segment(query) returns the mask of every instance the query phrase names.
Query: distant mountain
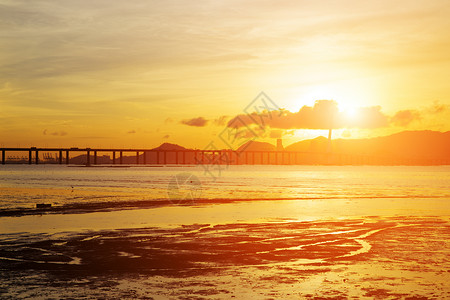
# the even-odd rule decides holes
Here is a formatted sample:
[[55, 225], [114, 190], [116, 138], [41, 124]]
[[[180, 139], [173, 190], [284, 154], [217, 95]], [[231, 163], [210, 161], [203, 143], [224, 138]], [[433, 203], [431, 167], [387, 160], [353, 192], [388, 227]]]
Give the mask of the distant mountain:
[[328, 139], [322, 136], [316, 137], [318, 138], [307, 140], [303, 140], [285, 147], [285, 150], [288, 151], [311, 152], [323, 152], [327, 151], [328, 143]]
[[250, 141], [248, 142], [247, 142], [237, 149], [238, 152], [243, 151], [276, 151], [276, 146], [266, 142]]
[[[332, 140], [332, 152], [353, 155], [366, 155], [382, 157], [388, 157], [394, 160], [417, 159], [426, 159], [445, 160], [450, 158], [450, 132], [428, 131], [406, 131], [387, 136], [368, 139], [340, 139]], [[328, 148], [328, 140], [324, 137], [319, 137], [315, 139], [301, 141], [290, 145], [285, 149], [288, 151], [314, 152], [327, 152]]]
[[154, 150], [166, 150], [170, 151], [183, 150], [187, 150], [187, 149], [179, 145], [170, 143], [164, 143], [159, 146], [155, 148], [151, 149]]

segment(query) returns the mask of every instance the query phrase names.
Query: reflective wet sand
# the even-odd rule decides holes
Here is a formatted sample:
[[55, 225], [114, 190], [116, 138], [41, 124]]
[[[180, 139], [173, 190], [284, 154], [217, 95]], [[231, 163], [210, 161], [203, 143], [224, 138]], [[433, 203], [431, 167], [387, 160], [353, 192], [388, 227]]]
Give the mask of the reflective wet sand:
[[[429, 299], [442, 299], [450, 296], [450, 223], [448, 201], [430, 198], [426, 199], [397, 199], [307, 200], [247, 201], [186, 206], [168, 206], [155, 208], [72, 214], [51, 214], [0, 218], [0, 225], [4, 231], [0, 243], [1, 289], [3, 296], [13, 298], [30, 296], [89, 297], [176, 299], [186, 297], [203, 299], [256, 298], [292, 299], [321, 297], [342, 298], [403, 298], [413, 296]], [[15, 284], [20, 277], [21, 285]]]
[[[416, 296], [426, 299], [443, 299], [449, 296], [450, 262], [450, 223], [446, 220], [430, 217], [397, 217], [383, 218], [371, 218], [319, 221], [251, 223], [238, 223], [217, 225], [197, 224], [172, 228], [153, 228], [89, 231], [78, 233], [40, 234], [20, 233], [4, 235], [2, 239], [2, 290], [5, 296], [15, 297], [34, 296], [80, 297], [84, 296], [95, 297], [106, 296], [112, 298], [128, 297], [161, 299], [189, 297], [221, 299], [235, 298], [279, 299], [324, 297], [341, 298], [358, 297], [376, 298]], [[21, 286], [13, 284], [16, 279], [21, 278]]]

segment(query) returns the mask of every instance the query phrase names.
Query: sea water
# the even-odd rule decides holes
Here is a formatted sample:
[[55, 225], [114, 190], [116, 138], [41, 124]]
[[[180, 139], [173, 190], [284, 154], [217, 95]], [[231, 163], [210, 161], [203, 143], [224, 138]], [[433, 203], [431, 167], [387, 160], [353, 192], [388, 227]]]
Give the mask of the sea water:
[[2, 165], [0, 169], [0, 209], [23, 208], [32, 208], [38, 203], [49, 203], [55, 205], [97, 202], [121, 202], [147, 200], [167, 200], [170, 195], [170, 183], [178, 175], [188, 175], [198, 179], [196, 198], [207, 199], [246, 199], [250, 200], [291, 199], [325, 199], [390, 198], [394, 199], [435, 198], [450, 199], [450, 166], [256, 166], [221, 166], [220, 170], [214, 170], [204, 166], [119, 166], [84, 167], [53, 165]]

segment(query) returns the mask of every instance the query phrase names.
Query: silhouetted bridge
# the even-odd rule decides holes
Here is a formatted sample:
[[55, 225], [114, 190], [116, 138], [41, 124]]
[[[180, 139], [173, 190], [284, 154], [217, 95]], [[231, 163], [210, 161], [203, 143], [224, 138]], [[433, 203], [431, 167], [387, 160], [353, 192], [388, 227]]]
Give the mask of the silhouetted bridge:
[[[29, 148], [0, 148], [2, 164], [22, 163], [35, 164], [43, 163], [96, 165], [101, 164], [178, 164], [187, 164], [252, 165], [309, 165], [314, 164], [331, 165], [450, 165], [450, 159], [407, 159], [396, 157], [360, 155], [337, 153], [282, 151], [245, 151], [223, 150], [195, 150], [191, 149], [179, 150], [145, 149], [64, 148], [42, 148], [33, 147]], [[7, 157], [7, 153], [22, 154], [18, 156]], [[79, 155], [71, 158], [74, 153]], [[134, 155], [124, 155], [130, 153]], [[54, 158], [51, 153], [55, 154]]]

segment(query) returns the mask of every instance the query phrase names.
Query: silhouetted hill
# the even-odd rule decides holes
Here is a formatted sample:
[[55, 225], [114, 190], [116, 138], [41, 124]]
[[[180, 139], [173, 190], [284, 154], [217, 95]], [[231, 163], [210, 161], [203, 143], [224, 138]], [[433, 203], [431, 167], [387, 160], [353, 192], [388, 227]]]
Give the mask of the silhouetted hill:
[[[393, 161], [413, 159], [432, 160], [444, 160], [450, 158], [450, 132], [422, 131], [404, 131], [393, 135], [368, 139], [342, 139], [332, 140], [332, 147], [333, 153], [339, 153], [353, 155], [358, 155], [375, 156], [389, 158]], [[301, 141], [288, 146], [286, 150], [291, 151], [314, 152], [320, 152], [325, 153], [328, 149], [328, 140], [324, 137], [319, 137], [315, 139]]]
[[159, 146], [155, 148], [151, 149], [154, 150], [168, 150], [172, 151], [181, 150], [187, 150], [187, 149], [179, 145], [170, 143], [164, 143]]
[[322, 136], [320, 136], [314, 139], [306, 140], [305, 140], [292, 144], [286, 147], [285, 148], [286, 151], [290, 151], [309, 152], [323, 152], [327, 151], [328, 143], [328, 139]]
[[449, 158], [450, 154], [450, 131], [445, 133], [433, 131], [407, 131], [399, 133], [393, 135], [374, 139], [374, 145], [378, 151], [390, 152], [398, 156], [402, 156], [424, 158], [434, 158], [438, 159]]
[[274, 151], [276, 150], [276, 146], [266, 142], [250, 141], [238, 148], [237, 152], [244, 151]]

